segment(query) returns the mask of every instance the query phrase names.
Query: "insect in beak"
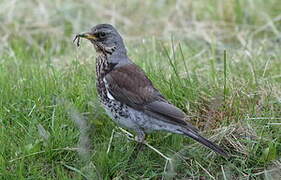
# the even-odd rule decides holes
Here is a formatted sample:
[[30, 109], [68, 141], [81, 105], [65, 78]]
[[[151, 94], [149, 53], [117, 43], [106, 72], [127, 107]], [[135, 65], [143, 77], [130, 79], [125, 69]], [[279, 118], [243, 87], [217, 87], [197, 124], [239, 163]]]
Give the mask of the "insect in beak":
[[80, 44], [81, 34], [78, 34], [74, 37], [73, 42], [74, 44], [77, 39], [77, 44], [76, 44], [79, 48]]

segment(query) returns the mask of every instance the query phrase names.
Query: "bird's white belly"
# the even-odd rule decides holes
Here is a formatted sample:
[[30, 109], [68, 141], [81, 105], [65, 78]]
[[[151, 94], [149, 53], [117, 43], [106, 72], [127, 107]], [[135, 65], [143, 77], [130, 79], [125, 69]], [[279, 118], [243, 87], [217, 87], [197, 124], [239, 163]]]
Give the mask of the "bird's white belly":
[[[105, 106], [106, 113], [119, 125], [123, 127], [135, 130], [141, 129], [146, 132], [150, 132], [155, 130], [158, 131], [169, 131], [177, 133], [181, 132], [179, 130], [178, 132], [179, 126], [169, 124], [163, 121], [153, 118], [146, 114], [140, 111], [134, 109], [125, 105], [124, 105], [122, 114], [126, 115], [124, 116], [123, 116], [119, 114], [120, 110], [117, 109], [119, 108], [110, 108], [107, 106]], [[119, 103], [114, 100], [117, 105]]]

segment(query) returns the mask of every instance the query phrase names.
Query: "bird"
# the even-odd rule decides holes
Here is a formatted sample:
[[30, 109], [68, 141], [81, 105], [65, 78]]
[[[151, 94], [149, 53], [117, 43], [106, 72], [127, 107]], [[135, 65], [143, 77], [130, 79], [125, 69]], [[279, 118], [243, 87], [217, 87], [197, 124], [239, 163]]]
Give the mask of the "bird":
[[93, 45], [96, 52], [96, 86], [100, 101], [106, 112], [119, 126], [124, 127], [133, 131], [136, 133], [136, 141], [142, 144], [145, 140], [146, 134], [153, 131], [165, 131], [190, 137], [209, 148], [215, 152], [225, 157], [229, 156], [222, 148], [201, 135], [200, 136], [199, 130], [186, 120], [188, 119], [186, 114], [181, 110], [171, 103], [161, 94], [159, 90], [155, 88], [151, 80], [146, 76], [145, 72], [128, 57], [126, 48], [123, 39], [120, 34], [112, 24], [98, 24], [93, 27], [87, 32], [77, 34], [74, 39], [73, 44], [77, 39], [77, 46], [80, 46], [80, 37], [89, 40]]

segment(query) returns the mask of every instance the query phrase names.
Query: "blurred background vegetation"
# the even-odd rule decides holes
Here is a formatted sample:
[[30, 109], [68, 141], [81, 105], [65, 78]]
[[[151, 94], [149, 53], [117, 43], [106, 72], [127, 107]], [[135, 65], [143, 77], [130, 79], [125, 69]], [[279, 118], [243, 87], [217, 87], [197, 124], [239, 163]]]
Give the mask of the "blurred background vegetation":
[[[281, 177], [281, 129], [281, 73], [281, 0], [179, 0], [175, 1], [161, 0], [149, 1], [125, 0], [108, 1], [72, 0], [65, 1], [61, 0], [0, 0], [0, 143], [0, 179], [162, 179], [277, 179]], [[117, 129], [113, 137], [114, 123], [105, 115], [96, 98], [94, 69], [95, 63], [95, 52], [91, 44], [83, 40], [79, 49], [72, 42], [74, 35], [87, 30], [98, 23], [109, 23], [114, 25], [123, 36], [131, 59], [143, 68], [156, 86], [168, 99], [186, 112], [191, 118], [192, 123], [199, 127], [205, 135], [222, 146], [233, 156], [229, 160], [220, 157], [187, 138], [162, 132], [154, 133], [148, 137], [148, 142], [174, 160], [170, 164], [157, 154], [146, 147], [136, 155], [134, 150], [137, 144], [128, 140]]]

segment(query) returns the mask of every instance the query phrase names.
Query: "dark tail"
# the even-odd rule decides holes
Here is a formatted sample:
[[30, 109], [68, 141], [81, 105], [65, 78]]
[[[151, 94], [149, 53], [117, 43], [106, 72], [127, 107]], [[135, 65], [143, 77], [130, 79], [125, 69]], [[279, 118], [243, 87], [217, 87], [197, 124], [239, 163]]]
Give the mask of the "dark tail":
[[201, 143], [207, 147], [211, 149], [217, 153], [225, 157], [228, 157], [228, 155], [222, 148], [205, 138], [198, 133], [193, 131], [191, 131], [187, 129], [183, 131], [182, 132], [182, 133], [188, 136]]

